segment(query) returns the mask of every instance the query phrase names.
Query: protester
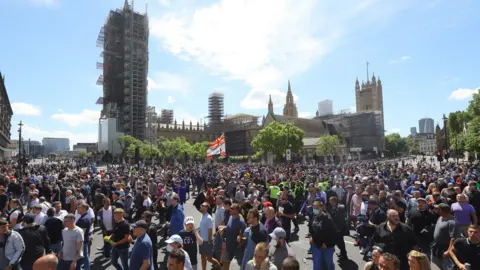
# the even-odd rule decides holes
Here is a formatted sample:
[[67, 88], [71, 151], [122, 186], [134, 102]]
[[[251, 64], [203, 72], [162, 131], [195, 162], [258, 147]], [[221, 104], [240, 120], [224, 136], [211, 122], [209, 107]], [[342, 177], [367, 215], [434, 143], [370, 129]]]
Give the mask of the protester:
[[36, 260], [33, 266], [33, 270], [57, 270], [57, 269], [59, 262], [58, 258], [53, 254], [48, 254]]
[[129, 269], [154, 270], [153, 264], [154, 266], [153, 257], [153, 247], [150, 238], [146, 233], [149, 227], [146, 221], [140, 220], [132, 225], [133, 234], [136, 238], [136, 240], [131, 251], [130, 256]]

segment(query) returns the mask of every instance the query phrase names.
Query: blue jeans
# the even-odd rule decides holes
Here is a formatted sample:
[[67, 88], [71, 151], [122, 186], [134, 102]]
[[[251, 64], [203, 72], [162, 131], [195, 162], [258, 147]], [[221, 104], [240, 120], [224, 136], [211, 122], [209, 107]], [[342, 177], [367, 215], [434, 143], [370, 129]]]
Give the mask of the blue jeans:
[[78, 260], [76, 269], [78, 270], [82, 269], [81, 266], [84, 265], [84, 269], [86, 270], [90, 270], [90, 261], [88, 252], [89, 250], [89, 243], [84, 243], [83, 246], [83, 252], [84, 258]]
[[323, 264], [324, 264], [328, 267], [326, 269], [330, 270], [334, 270], [335, 266], [333, 257], [335, 248], [334, 247], [323, 249], [324, 248], [319, 248], [314, 244], [312, 244], [313, 269], [322, 269]]
[[[114, 267], [118, 270], [129, 270], [128, 260], [129, 258], [129, 252], [128, 248], [121, 249], [114, 247], [112, 250], [111, 258], [111, 262]], [[122, 260], [121, 261], [122, 266], [118, 263], [118, 259]], [[122, 267], [123, 265], [123, 269]]]
[[52, 252], [56, 254], [60, 253], [60, 252], [62, 249], [62, 242], [58, 242], [60, 243], [51, 244], [50, 247], [49, 247]]

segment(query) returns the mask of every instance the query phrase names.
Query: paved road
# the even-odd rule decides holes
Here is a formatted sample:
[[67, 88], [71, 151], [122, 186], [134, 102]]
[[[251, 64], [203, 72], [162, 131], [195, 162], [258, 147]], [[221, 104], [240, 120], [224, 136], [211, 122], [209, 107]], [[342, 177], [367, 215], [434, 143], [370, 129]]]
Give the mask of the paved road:
[[[306, 254], [309, 247], [308, 239], [303, 236], [308, 232], [306, 224], [300, 224], [300, 231], [291, 243], [291, 245], [301, 265], [301, 270], [309, 270], [313, 269], [313, 264], [311, 259], [311, 255]], [[362, 259], [362, 257], [359, 253], [358, 248], [353, 246], [353, 238], [346, 236], [345, 241], [347, 244], [347, 249], [350, 260], [340, 264], [337, 262], [338, 269], [354, 270], [358, 269], [362, 269], [365, 263]], [[93, 270], [108, 269], [106, 270], [114, 269], [108, 260], [103, 259], [101, 252], [97, 248], [101, 247], [103, 243], [100, 232], [96, 230], [93, 243], [91, 258], [95, 263], [92, 267]], [[192, 199], [185, 204], [185, 216], [194, 216], [197, 222], [200, 220], [200, 214], [192, 204]], [[160, 249], [158, 261], [163, 267], [162, 261], [163, 263], [165, 255]], [[239, 270], [240, 266], [233, 261], [229, 269], [234, 270]], [[159, 246], [163, 246], [165, 245], [162, 240]], [[206, 269], [211, 269], [209, 264]], [[159, 268], [163, 270], [167, 268]], [[200, 256], [199, 258], [198, 257], [200, 263]]]

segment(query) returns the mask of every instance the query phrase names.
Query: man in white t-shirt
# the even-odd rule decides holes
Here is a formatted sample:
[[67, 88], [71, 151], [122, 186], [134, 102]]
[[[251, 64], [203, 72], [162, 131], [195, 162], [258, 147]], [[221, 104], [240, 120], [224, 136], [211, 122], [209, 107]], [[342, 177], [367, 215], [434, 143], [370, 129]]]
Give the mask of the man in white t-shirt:
[[63, 243], [63, 247], [58, 257], [60, 259], [58, 269], [75, 269], [78, 261], [83, 258], [83, 243], [84, 233], [82, 229], [75, 225], [75, 216], [69, 213], [64, 219], [65, 228], [62, 232]]
[[35, 224], [41, 225], [45, 225], [44, 224], [47, 218], [47, 215], [41, 211], [43, 210], [41, 205], [36, 205], [32, 210], [32, 212], [35, 216]]

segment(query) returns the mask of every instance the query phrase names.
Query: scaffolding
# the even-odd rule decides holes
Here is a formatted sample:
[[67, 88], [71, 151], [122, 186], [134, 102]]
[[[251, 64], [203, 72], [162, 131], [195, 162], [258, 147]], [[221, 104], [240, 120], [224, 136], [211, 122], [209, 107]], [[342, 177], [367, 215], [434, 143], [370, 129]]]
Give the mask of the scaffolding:
[[164, 124], [169, 124], [169, 125], [173, 124], [174, 114], [174, 110], [168, 109], [162, 109], [161, 112], [160, 116], [159, 123]]
[[97, 47], [102, 47], [103, 51], [99, 55], [103, 58], [103, 62], [97, 62], [96, 68], [103, 70], [103, 75], [97, 80], [97, 84], [103, 85], [103, 104], [102, 117], [117, 119], [117, 131], [145, 141], [146, 136], [147, 112], [147, 85], [148, 63], [148, 19], [146, 15], [134, 12], [133, 2], [130, 6], [126, 0], [123, 9], [111, 10], [106, 19], [105, 24], [100, 30], [97, 39]]
[[215, 92], [210, 95], [208, 99], [209, 107], [209, 112], [208, 117], [210, 125], [217, 125], [222, 123], [223, 122], [224, 112], [224, 95], [221, 93]]
[[147, 106], [146, 120], [147, 124], [146, 129], [146, 140], [153, 144], [156, 142], [157, 126], [158, 128], [157, 119], [158, 119], [156, 111], [154, 106]]

